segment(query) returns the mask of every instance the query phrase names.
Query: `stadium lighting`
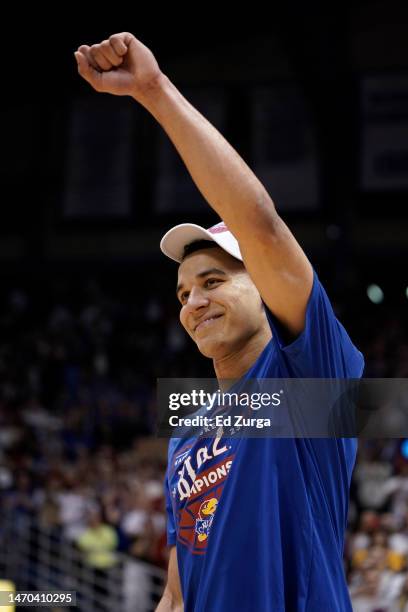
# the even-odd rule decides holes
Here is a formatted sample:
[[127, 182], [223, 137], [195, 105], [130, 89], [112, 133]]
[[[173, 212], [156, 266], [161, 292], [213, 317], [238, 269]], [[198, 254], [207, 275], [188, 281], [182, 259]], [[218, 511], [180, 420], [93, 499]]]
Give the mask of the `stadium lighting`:
[[370, 301], [374, 303], [374, 304], [378, 304], [382, 302], [384, 298], [384, 294], [382, 290], [379, 286], [375, 284], [372, 284], [367, 287], [367, 295]]

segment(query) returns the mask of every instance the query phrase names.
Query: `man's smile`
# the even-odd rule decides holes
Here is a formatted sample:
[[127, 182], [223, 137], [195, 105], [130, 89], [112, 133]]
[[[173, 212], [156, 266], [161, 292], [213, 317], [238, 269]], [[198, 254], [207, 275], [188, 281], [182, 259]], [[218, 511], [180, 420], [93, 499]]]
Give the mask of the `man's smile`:
[[207, 316], [197, 323], [194, 328], [194, 332], [196, 332], [202, 329], [204, 329], [211, 325], [215, 320], [223, 316], [222, 314], [218, 314], [218, 315]]

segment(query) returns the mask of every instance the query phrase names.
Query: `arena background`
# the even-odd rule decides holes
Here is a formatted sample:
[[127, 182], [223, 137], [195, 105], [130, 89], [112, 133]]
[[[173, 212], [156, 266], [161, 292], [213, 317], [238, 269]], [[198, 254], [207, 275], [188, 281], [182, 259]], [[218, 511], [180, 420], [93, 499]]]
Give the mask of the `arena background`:
[[[232, 9], [220, 17], [220, 8], [166, 9], [159, 13], [122, 8], [120, 18], [102, 12], [85, 19], [80, 7], [22, 10], [3, 22], [1, 122], [2, 162], [0, 169], [2, 201], [0, 232], [0, 579], [12, 580], [18, 589], [76, 589], [79, 610], [152, 610], [162, 587], [167, 561], [162, 483], [166, 462], [166, 442], [154, 437], [156, 377], [163, 376], [210, 376], [213, 370], [180, 328], [174, 289], [176, 267], [158, 252], [159, 236], [173, 224], [189, 220], [208, 226], [218, 220], [202, 199], [166, 137], [147, 112], [128, 99], [95, 94], [77, 75], [73, 52], [79, 44], [97, 42], [117, 31], [130, 30], [153, 50], [161, 66], [184, 94], [218, 127], [259, 176], [318, 271], [339, 316], [366, 357], [366, 377], [408, 377], [407, 275], [408, 183], [408, 7], [403, 0], [364, 2], [273, 6]], [[361, 441], [353, 482], [344, 562], [356, 611], [408, 611], [408, 448], [403, 439]]]

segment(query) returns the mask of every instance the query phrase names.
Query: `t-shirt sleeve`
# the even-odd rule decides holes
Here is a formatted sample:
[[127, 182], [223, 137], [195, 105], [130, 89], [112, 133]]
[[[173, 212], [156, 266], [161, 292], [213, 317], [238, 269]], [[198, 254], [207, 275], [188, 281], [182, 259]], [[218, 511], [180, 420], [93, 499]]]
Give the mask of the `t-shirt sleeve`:
[[172, 546], [176, 544], [176, 535], [175, 520], [173, 511], [173, 507], [169, 487], [168, 476], [166, 472], [165, 483], [165, 500], [166, 504], [167, 524], [167, 542], [168, 546]]
[[314, 378], [360, 378], [364, 368], [364, 358], [360, 351], [355, 347], [343, 326], [337, 319], [329, 299], [315, 271], [314, 272], [313, 285], [307, 306], [305, 327], [301, 334], [291, 343], [285, 344], [282, 326], [270, 310], [265, 308], [274, 339], [282, 369], [287, 377]]

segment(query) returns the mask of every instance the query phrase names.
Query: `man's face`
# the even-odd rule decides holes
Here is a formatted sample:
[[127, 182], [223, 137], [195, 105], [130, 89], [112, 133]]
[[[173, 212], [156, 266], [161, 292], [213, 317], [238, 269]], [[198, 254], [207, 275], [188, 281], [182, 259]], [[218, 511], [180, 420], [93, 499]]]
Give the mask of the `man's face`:
[[181, 304], [180, 321], [197, 345], [201, 353], [209, 358], [218, 359], [244, 347], [251, 338], [263, 329], [266, 319], [260, 295], [241, 262], [226, 253], [223, 249], [217, 247], [199, 250], [186, 257], [179, 267], [177, 296]]

